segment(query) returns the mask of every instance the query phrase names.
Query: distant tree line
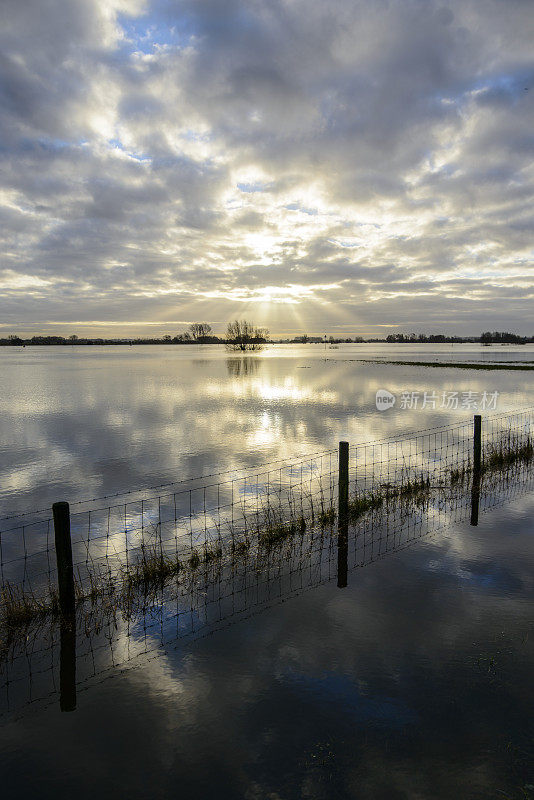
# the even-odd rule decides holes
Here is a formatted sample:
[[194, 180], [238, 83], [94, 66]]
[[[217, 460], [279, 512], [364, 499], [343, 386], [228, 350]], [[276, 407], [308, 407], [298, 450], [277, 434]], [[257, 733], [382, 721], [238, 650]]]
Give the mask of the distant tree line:
[[326, 342], [330, 344], [349, 343], [362, 343], [367, 340], [360, 336], [352, 337], [338, 337], [322, 335], [324, 336], [309, 336], [306, 334], [305, 334], [288, 339], [283, 339], [277, 340], [281, 343], [303, 344], [322, 343]]
[[524, 337], [508, 332], [488, 332], [483, 333], [480, 338], [480, 341], [485, 344], [498, 343], [503, 344], [507, 343], [522, 344], [533, 341], [534, 337]]
[[158, 338], [128, 338], [114, 339], [79, 337], [75, 334], [68, 337], [56, 336], [35, 336], [25, 339], [13, 333], [6, 338], [0, 338], [0, 346], [42, 346], [61, 345], [65, 346], [80, 345], [124, 345], [197, 344], [225, 344], [229, 350], [246, 351], [252, 351], [261, 349], [268, 339], [268, 331], [244, 320], [236, 321], [228, 324], [225, 338], [213, 335], [211, 326], [207, 323], [193, 323], [189, 326], [188, 330], [173, 337], [168, 334]]
[[418, 334], [414, 333], [408, 334], [397, 333], [388, 335], [385, 339], [386, 342], [393, 343], [448, 343], [476, 341], [476, 337], [468, 338], [456, 336], [449, 336], [441, 334], [432, 334], [428, 335], [424, 334]]
[[448, 336], [440, 334], [433, 334], [429, 335], [421, 334], [391, 334], [386, 337], [385, 341], [391, 343], [459, 343], [480, 342], [484, 344], [493, 343], [504, 343], [523, 344], [534, 341], [534, 336], [528, 337], [521, 336], [507, 332], [485, 332], [479, 337], [468, 337]]
[[[192, 323], [187, 330], [174, 336], [167, 334], [161, 337], [149, 338], [123, 338], [115, 339], [79, 337], [74, 333], [68, 337], [56, 336], [34, 336], [30, 338], [23, 338], [15, 334], [0, 339], [0, 346], [101, 345], [119, 345], [202, 344], [225, 344], [228, 349], [241, 352], [259, 350], [269, 341], [269, 332], [245, 320], [236, 320], [228, 324], [225, 336], [220, 337], [213, 334], [211, 326], [207, 323]], [[441, 334], [391, 334], [383, 338], [365, 338], [358, 336], [352, 338], [328, 336], [309, 336], [305, 334], [289, 339], [279, 339], [278, 342], [300, 344], [325, 342], [330, 344], [374, 342], [397, 343], [447, 343], [524, 344], [534, 342], [534, 336], [521, 336], [508, 332], [484, 332], [478, 337], [449, 336]]]

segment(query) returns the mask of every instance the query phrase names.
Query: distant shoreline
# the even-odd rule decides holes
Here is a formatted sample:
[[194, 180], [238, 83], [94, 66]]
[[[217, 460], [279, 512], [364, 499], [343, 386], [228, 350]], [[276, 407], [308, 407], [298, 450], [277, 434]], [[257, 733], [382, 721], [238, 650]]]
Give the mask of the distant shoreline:
[[[227, 345], [227, 340], [216, 337], [206, 337], [195, 340], [186, 340], [177, 338], [163, 339], [95, 339], [80, 338], [72, 340], [54, 336], [44, 337], [21, 338], [11, 339], [0, 339], [0, 347], [67, 347], [82, 346], [86, 347], [97, 346], [149, 346], [172, 345], [180, 346], [203, 345]], [[302, 338], [273, 340], [264, 342], [265, 345], [278, 345], [282, 344], [299, 345], [384, 344], [395, 346], [402, 345], [414, 345], [473, 344], [487, 346], [520, 346], [534, 343], [534, 337], [525, 337], [520, 341], [508, 341], [484, 342], [478, 337], [452, 337], [440, 339], [433, 339], [427, 338], [420, 340], [388, 341], [384, 339], [340, 339], [330, 338], [322, 341], [315, 337], [303, 342]], [[405, 364], [410, 365], [417, 362], [406, 361]], [[430, 363], [429, 366], [439, 366]]]

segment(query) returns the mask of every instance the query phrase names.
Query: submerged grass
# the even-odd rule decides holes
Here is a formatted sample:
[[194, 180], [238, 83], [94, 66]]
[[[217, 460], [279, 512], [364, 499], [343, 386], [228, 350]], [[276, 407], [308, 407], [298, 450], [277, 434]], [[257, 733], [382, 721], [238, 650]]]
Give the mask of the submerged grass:
[[470, 474], [471, 474], [472, 470], [471, 466], [469, 464], [465, 464], [460, 467], [452, 469], [449, 474], [451, 486], [463, 484]]
[[271, 526], [264, 530], [259, 532], [258, 539], [259, 545], [266, 548], [270, 548], [289, 537], [298, 533], [302, 533], [306, 530], [307, 524], [303, 516], [297, 519], [286, 522], [280, 522]]
[[232, 549], [232, 555], [234, 560], [238, 560], [240, 557], [245, 556], [249, 552], [251, 545], [250, 539], [246, 538], [234, 543]]
[[8, 635], [15, 630], [26, 629], [35, 621], [46, 617], [59, 615], [59, 601], [56, 591], [50, 588], [47, 596], [41, 599], [37, 598], [21, 588], [7, 583], [2, 588], [0, 594], [0, 625], [7, 631]]
[[369, 512], [369, 511], [376, 510], [382, 507], [385, 501], [384, 497], [375, 493], [369, 493], [371, 494], [357, 496], [349, 502], [349, 521], [354, 522]]
[[518, 462], [527, 463], [531, 461], [534, 457], [534, 446], [529, 437], [527, 440], [521, 443], [510, 443], [496, 448], [492, 447], [487, 455], [485, 455], [483, 466], [483, 470], [496, 470], [505, 469]]
[[161, 553], [149, 552], [143, 549], [141, 558], [131, 566], [124, 569], [122, 577], [124, 585], [128, 588], [138, 588], [165, 583], [168, 578], [178, 575], [183, 568], [181, 561], [177, 558], [168, 556]]
[[325, 528], [331, 526], [335, 523], [336, 517], [336, 512], [333, 506], [329, 506], [329, 507], [321, 509], [318, 516], [318, 520], [321, 528]]
[[203, 563], [208, 564], [212, 562], [216, 561], [222, 558], [223, 551], [220, 545], [215, 545], [211, 547], [205, 547], [202, 555], [202, 559]]
[[431, 489], [430, 478], [422, 476], [417, 479], [409, 480], [405, 483], [389, 491], [389, 493], [386, 497], [387, 500], [389, 497], [412, 498], [420, 498], [429, 493]]

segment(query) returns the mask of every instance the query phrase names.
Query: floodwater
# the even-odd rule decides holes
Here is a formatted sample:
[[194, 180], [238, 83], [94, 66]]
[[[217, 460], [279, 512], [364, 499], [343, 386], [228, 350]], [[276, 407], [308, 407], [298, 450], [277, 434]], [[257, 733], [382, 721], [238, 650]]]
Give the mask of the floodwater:
[[156, 798], [183, 797], [189, 800], [329, 800], [336, 798], [423, 800], [533, 798], [534, 554], [532, 544], [534, 505], [531, 476], [520, 481], [502, 482], [482, 504], [478, 527], [468, 525], [469, 508], [457, 500], [449, 507], [448, 520], [420, 517], [368, 521], [348, 531], [348, 574], [341, 582], [338, 537], [323, 535], [316, 547], [296, 545], [298, 558], [287, 549], [272, 552], [261, 568], [209, 575], [180, 600], [153, 597], [144, 611], [126, 622], [121, 615], [96, 627], [79, 619], [76, 646], [65, 641], [60, 655], [57, 630], [32, 633], [0, 672], [0, 781], [6, 798]]
[[[352, 800], [534, 799], [533, 467], [525, 465], [483, 481], [478, 526], [470, 525], [472, 496], [468, 484], [447, 492], [438, 487], [426, 505], [374, 512], [349, 528], [347, 542], [331, 531], [306, 531], [262, 554], [245, 555], [240, 563], [205, 566], [187, 586], [183, 578], [141, 600], [135, 608], [79, 614], [75, 631], [45, 622], [14, 642], [0, 631], [0, 786], [8, 798], [187, 798], [191, 800]], [[534, 360], [534, 348], [341, 345], [337, 348], [276, 346], [244, 359], [214, 347], [2, 348], [2, 371], [0, 463], [2, 516], [45, 507], [59, 499], [78, 501], [232, 469], [245, 470], [335, 447], [342, 438], [354, 445], [395, 434], [469, 420], [480, 408], [484, 394], [495, 397], [496, 413], [531, 405], [534, 372], [471, 370], [368, 363], [363, 358], [457, 362]], [[376, 391], [388, 390], [398, 398], [393, 409], [377, 411]], [[441, 408], [443, 393], [457, 393], [458, 408]], [[403, 407], [402, 393], [417, 395], [417, 407]]]
[[[49, 507], [56, 500], [78, 501], [236, 469], [248, 470], [279, 459], [296, 459], [300, 456], [337, 447], [340, 438], [356, 443], [470, 419], [486, 393], [488, 402], [494, 398], [497, 412], [532, 404], [534, 393], [534, 371], [489, 371], [368, 363], [355, 360], [376, 358], [419, 361], [472, 362], [534, 361], [534, 346], [426, 345], [341, 345], [334, 349], [320, 345], [278, 345], [247, 357], [228, 355], [221, 346], [184, 346], [0, 348], [0, 517]], [[384, 412], [376, 411], [376, 391], [386, 389], [397, 397], [395, 406]], [[403, 407], [402, 393], [416, 393], [417, 408]], [[447, 408], [442, 393], [457, 393], [458, 408]], [[431, 400], [423, 407], [425, 391]]]

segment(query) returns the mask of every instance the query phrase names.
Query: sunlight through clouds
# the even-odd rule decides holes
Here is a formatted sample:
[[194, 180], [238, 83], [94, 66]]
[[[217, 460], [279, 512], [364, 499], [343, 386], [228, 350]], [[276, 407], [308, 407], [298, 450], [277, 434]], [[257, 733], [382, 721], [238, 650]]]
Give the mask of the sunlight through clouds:
[[387, 325], [397, 330], [476, 334], [489, 326], [531, 334], [534, 198], [534, 14], [525, 0], [451, 0], [331, 1], [215, 2], [208, 0], [55, 0], [49, 2], [4, 0], [0, 33], [0, 242], [1, 327], [5, 334], [51, 332], [75, 323], [77, 331], [118, 335], [135, 321], [138, 334], [177, 333], [175, 320], [207, 319], [220, 334], [235, 313], [248, 313], [275, 335], [322, 333], [334, 320], [338, 335], [379, 335]]

